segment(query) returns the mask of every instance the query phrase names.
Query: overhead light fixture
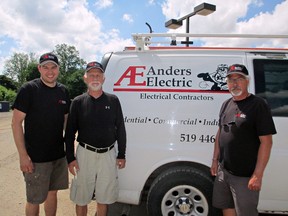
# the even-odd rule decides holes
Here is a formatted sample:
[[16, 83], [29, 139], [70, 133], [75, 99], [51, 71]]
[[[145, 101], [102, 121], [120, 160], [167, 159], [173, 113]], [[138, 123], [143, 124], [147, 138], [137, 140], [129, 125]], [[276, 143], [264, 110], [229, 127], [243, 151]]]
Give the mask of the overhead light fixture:
[[[193, 12], [185, 16], [178, 19], [171, 19], [166, 22], [165, 23], [165, 27], [171, 29], [176, 29], [182, 26], [184, 20], [186, 19], [186, 33], [189, 33], [189, 18], [197, 14], [198, 15], [206, 16], [216, 11], [216, 6], [211, 4], [205, 3], [203, 3], [195, 7]], [[189, 42], [189, 37], [187, 37], [185, 42], [186, 46], [190, 46], [188, 45], [192, 43]]]
[[172, 29], [176, 29], [182, 26], [182, 20], [180, 21], [175, 20], [177, 19], [171, 19], [165, 23], [165, 27], [168, 28]]
[[216, 12], [216, 6], [211, 4], [206, 3], [202, 3], [202, 4], [197, 6], [194, 8], [194, 12], [199, 15], [206, 16], [214, 12], [215, 10]]

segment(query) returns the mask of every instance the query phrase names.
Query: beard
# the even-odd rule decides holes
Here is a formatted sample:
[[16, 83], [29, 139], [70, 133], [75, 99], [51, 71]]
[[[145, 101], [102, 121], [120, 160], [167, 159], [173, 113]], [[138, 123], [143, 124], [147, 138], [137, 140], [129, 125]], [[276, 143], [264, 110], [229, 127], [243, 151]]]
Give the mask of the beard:
[[230, 91], [231, 95], [235, 97], [236, 95], [236, 97], [241, 95], [243, 93], [242, 89], [241, 89], [237, 87], [236, 88], [232, 88]]
[[94, 82], [92, 82], [88, 84], [88, 88], [93, 91], [97, 91], [101, 90], [102, 86], [102, 83], [98, 81]]

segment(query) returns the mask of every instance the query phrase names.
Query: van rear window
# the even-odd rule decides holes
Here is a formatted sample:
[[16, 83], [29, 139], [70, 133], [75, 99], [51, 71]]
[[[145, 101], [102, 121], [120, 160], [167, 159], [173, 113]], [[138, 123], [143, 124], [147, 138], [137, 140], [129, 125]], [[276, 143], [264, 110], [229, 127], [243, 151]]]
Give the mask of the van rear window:
[[253, 62], [254, 66], [255, 80], [255, 85], [256, 95], [260, 96], [266, 99], [271, 108], [272, 114], [274, 116], [284, 116], [288, 117], [288, 60], [278, 60], [258, 59], [254, 59]]

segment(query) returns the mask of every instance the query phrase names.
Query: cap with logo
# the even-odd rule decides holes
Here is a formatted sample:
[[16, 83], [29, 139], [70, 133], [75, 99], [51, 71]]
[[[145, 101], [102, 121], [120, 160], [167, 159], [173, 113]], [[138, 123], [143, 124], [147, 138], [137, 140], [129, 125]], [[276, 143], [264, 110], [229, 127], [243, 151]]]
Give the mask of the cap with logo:
[[92, 62], [88, 63], [86, 67], [85, 72], [86, 73], [90, 70], [94, 68], [97, 69], [99, 69], [103, 74], [104, 72], [103, 66], [99, 63], [95, 61]]
[[40, 65], [43, 65], [50, 62], [56, 64], [58, 67], [59, 63], [57, 56], [52, 53], [46, 53], [42, 55], [41, 56], [39, 62]]
[[240, 64], [235, 64], [231, 65], [228, 69], [226, 77], [227, 76], [228, 76], [232, 74], [239, 74], [246, 77], [247, 76], [249, 75], [248, 72], [247, 68], [244, 65]]

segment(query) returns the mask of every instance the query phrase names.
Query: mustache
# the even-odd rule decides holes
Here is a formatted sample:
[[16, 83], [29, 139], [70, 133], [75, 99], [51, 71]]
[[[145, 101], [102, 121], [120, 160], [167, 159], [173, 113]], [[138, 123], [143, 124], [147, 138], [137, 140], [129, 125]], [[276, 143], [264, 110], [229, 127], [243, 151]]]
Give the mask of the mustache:
[[233, 87], [231, 88], [232, 92], [234, 90], [242, 90], [240, 87], [236, 86], [237, 87]]
[[91, 84], [101, 84], [101, 82], [99, 81], [92, 81]]

